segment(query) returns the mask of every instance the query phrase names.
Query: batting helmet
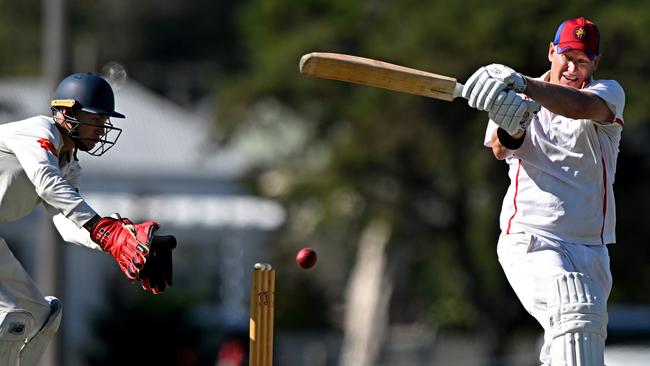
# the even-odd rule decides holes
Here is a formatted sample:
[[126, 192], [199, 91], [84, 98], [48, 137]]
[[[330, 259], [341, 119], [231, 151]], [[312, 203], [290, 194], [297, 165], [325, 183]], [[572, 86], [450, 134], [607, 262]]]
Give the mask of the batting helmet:
[[[56, 124], [56, 116], [63, 107], [70, 109], [70, 113], [63, 113], [64, 120], [72, 126], [66, 129], [57, 123], [57, 127], [65, 134], [72, 138], [76, 148], [95, 156], [101, 155], [110, 149], [117, 141], [123, 130], [114, 126], [109, 117], [125, 118], [124, 114], [114, 111], [115, 104], [113, 91], [109, 83], [104, 79], [91, 73], [75, 73], [62, 80], [54, 91], [51, 103], [52, 114]], [[76, 115], [78, 111], [107, 117], [103, 126], [103, 133], [98, 137], [81, 137], [80, 126], [89, 124], [82, 120], [78, 119]]]
[[115, 104], [113, 91], [109, 83], [104, 79], [91, 73], [77, 73], [69, 76], [60, 82], [54, 92], [51, 102], [51, 107], [74, 107], [79, 108], [83, 111], [90, 113], [119, 118], [126, 118], [123, 114], [116, 112], [114, 109]]

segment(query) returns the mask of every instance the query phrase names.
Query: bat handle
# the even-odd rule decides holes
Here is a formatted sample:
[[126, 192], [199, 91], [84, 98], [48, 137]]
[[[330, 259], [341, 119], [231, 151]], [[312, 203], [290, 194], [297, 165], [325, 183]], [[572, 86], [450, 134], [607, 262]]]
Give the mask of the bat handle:
[[464, 85], [460, 83], [457, 82], [454, 88], [453, 93], [453, 98], [462, 97], [462, 91], [464, 87]]

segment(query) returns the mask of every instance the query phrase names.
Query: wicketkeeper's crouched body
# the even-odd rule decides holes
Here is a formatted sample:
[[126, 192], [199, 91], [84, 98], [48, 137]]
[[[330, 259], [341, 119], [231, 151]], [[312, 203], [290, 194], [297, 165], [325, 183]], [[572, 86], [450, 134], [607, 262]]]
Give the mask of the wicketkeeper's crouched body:
[[[80, 169], [76, 156], [78, 150], [100, 156], [114, 144], [122, 131], [111, 124], [110, 117], [125, 118], [114, 110], [114, 94], [108, 82], [94, 74], [82, 73], [68, 76], [56, 88], [51, 103], [52, 115], [35, 117], [0, 125], [0, 221], [13, 221], [28, 215], [40, 202], [44, 205], [64, 240], [93, 249], [110, 253], [130, 281], [139, 281], [145, 290], [159, 293], [171, 285], [172, 267], [171, 253], [176, 244], [173, 236], [153, 236], [159, 225], [152, 221], [136, 224], [125, 218], [101, 217], [83, 200], [78, 191]], [[4, 240], [0, 237], [0, 365], [17, 366], [35, 366], [60, 325], [63, 304], [53, 296], [44, 297], [8, 247]]]
[[507, 161], [511, 183], [503, 202], [500, 220], [501, 234], [497, 248], [499, 260], [508, 280], [527, 311], [537, 319], [544, 329], [545, 342], [540, 353], [540, 360], [544, 365], [581, 366], [603, 366], [608, 317], [607, 302], [612, 284], [607, 245], [615, 243], [615, 211], [613, 185], [619, 144], [623, 127], [624, 91], [615, 80], [593, 80], [592, 75], [600, 62], [599, 31], [595, 24], [583, 18], [574, 18], [562, 23], [549, 47], [550, 70], [539, 78], [525, 77], [506, 66], [493, 64], [479, 69], [466, 83], [463, 93], [472, 107], [489, 112], [490, 121], [487, 128], [484, 145], [491, 148], [496, 158]]

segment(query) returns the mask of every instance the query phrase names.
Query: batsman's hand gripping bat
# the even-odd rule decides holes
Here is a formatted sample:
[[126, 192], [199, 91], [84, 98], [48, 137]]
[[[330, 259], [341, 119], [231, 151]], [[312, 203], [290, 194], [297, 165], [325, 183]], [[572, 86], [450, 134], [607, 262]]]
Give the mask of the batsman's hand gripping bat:
[[343, 81], [418, 95], [449, 101], [461, 96], [463, 84], [457, 82], [455, 78], [445, 76], [371, 59], [344, 54], [315, 52], [303, 55], [299, 65], [301, 73], [308, 76]]

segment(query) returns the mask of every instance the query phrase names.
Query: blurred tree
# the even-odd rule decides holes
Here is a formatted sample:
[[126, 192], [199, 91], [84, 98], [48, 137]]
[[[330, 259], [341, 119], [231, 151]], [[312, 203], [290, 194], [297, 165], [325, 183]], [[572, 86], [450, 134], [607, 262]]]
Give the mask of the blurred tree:
[[219, 76], [241, 63], [240, 57], [243, 53], [237, 51], [241, 41], [235, 33], [233, 12], [243, 2], [230, 0], [196, 0], [192, 1], [172, 0], [162, 2], [149, 0], [135, 2], [126, 0], [107, 0], [90, 2], [77, 0], [69, 0], [75, 4], [73, 25], [77, 31], [75, 39], [77, 64], [79, 68], [101, 71], [102, 66], [113, 60], [123, 64], [131, 77], [180, 104], [191, 106], [205, 96]]
[[[110, 62], [118, 62], [124, 66], [131, 77], [179, 103], [189, 105], [194, 104], [210, 92], [213, 84], [220, 77], [241, 64], [244, 53], [239, 51], [239, 47], [243, 42], [235, 32], [234, 11], [245, 2], [229, 0], [197, 0], [193, 1], [171, 0], [163, 2], [147, 0], [143, 1], [113, 0], [93, 1], [67, 0], [69, 12], [68, 16], [70, 36], [69, 45], [72, 55], [74, 70], [101, 72], [104, 65]], [[41, 2], [19, 2], [8, 0], [0, 0], [0, 75], [15, 76], [39, 76], [41, 69], [42, 45]]]
[[0, 0], [0, 45], [0, 75], [19, 76], [37, 75], [40, 71], [41, 35], [40, 21], [41, 9], [40, 1], [17, 2], [10, 0]]

